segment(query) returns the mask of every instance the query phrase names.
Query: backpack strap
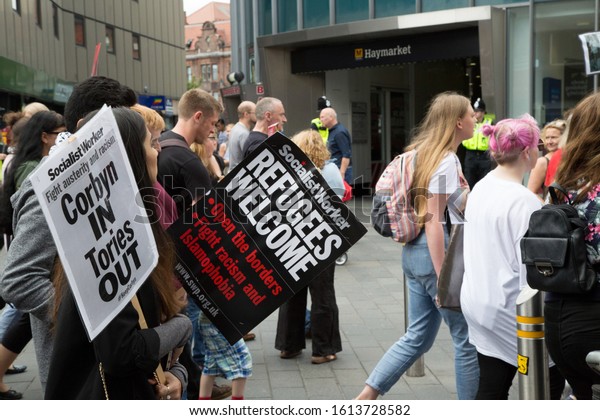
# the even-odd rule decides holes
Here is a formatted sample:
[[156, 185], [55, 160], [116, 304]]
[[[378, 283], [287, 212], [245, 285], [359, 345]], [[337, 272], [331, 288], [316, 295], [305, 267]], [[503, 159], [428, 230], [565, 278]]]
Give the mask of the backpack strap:
[[179, 139], [174, 138], [170, 139], [167, 139], [159, 141], [161, 148], [168, 147], [179, 147], [184, 148], [189, 150], [189, 147], [186, 142]]
[[567, 199], [569, 204], [573, 206], [573, 204], [570, 198], [566, 189], [556, 182], [554, 182], [548, 187], [548, 191], [549, 193], [551, 198], [551, 202], [554, 204], [560, 204], [556, 191], [558, 191], [562, 193], [566, 198]]

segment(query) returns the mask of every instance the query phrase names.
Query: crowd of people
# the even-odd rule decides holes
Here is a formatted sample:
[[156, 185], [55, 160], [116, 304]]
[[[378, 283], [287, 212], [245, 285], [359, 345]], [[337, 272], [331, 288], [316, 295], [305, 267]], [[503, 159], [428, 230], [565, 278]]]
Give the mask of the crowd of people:
[[[190, 89], [180, 97], [177, 124], [167, 131], [160, 113], [138, 104], [134, 91], [110, 78], [94, 76], [76, 85], [61, 115], [36, 102], [4, 117], [10, 148], [1, 153], [0, 228], [8, 256], [0, 282], [0, 295], [7, 305], [0, 317], [0, 399], [22, 399], [22, 395], [3, 382], [5, 374], [18, 374], [27, 368], [13, 362], [33, 338], [41, 384], [46, 399], [243, 399], [247, 380], [253, 373], [252, 357], [246, 342], [255, 338], [251, 332], [232, 345], [192, 299], [188, 298], [175, 273], [175, 250], [165, 230], [191, 206], [287, 122], [284, 104], [273, 96], [241, 103], [237, 109], [238, 122], [226, 125], [221, 104], [203, 89]], [[568, 190], [580, 214], [588, 220], [586, 239], [589, 263], [600, 263], [600, 133], [600, 93], [589, 94], [564, 119], [550, 122], [540, 130], [537, 120], [528, 115], [494, 122], [480, 97], [475, 102], [453, 91], [435, 95], [408, 148], [417, 151], [411, 191], [429, 191], [428, 200], [412, 197], [421, 233], [399, 251], [408, 288], [408, 326], [405, 334], [389, 348], [370, 374], [356, 399], [374, 399], [388, 392], [415, 361], [432, 347], [442, 321], [448, 324], [454, 347], [457, 398], [462, 399], [506, 399], [517, 370], [516, 297], [527, 283], [518, 243], [527, 230], [530, 215], [544, 204], [547, 187], [555, 180]], [[105, 103], [111, 107], [148, 216], [160, 258], [149, 277], [130, 302], [93, 341], [89, 341], [48, 225], [28, 175], [90, 120]], [[600, 287], [582, 296], [546, 294], [545, 312], [550, 368], [551, 399], [560, 399], [568, 382], [574, 399], [590, 399], [592, 384], [600, 384], [600, 377], [585, 362], [586, 354], [600, 348]], [[335, 263], [331, 264], [279, 309], [274, 346], [283, 360], [299, 357], [310, 337], [312, 364], [334, 363], [342, 349], [339, 314], [334, 287]], [[317, 100], [319, 116], [292, 137], [340, 199], [352, 180], [352, 139], [329, 101], [323, 96]], [[439, 307], [437, 288], [452, 225], [465, 222], [464, 239], [465, 271], [461, 295], [461, 312]], [[467, 149], [464, 175], [457, 151], [461, 145]], [[460, 196], [459, 206], [448, 206], [450, 196]], [[144, 313], [147, 327], [141, 328], [138, 305]], [[215, 377], [224, 377], [232, 386], [215, 384]]]

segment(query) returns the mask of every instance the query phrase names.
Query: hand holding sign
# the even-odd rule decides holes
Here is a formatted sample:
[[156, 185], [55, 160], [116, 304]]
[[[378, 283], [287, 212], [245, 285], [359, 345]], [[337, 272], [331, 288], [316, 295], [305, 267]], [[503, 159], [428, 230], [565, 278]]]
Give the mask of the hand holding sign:
[[147, 218], [144, 207], [137, 204], [131, 197], [138, 197], [139, 193], [115, 118], [110, 108], [105, 107], [77, 132], [73, 141], [64, 144], [37, 168], [30, 178], [51, 231], [90, 340], [97, 336], [131, 299], [158, 262], [158, 253], [150, 225], [146, 223], [136, 223], [137, 217]]

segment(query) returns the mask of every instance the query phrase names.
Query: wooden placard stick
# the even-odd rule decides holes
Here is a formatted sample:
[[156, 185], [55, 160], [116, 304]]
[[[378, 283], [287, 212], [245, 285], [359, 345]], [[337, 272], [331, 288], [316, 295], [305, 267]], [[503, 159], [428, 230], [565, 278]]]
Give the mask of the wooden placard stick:
[[[138, 313], [139, 319], [139, 324], [142, 329], [147, 329], [148, 327], [146, 320], [141, 308], [137, 295], [135, 295], [131, 302]], [[159, 364], [155, 372], [157, 378], [160, 384], [165, 384], [166, 380], [164, 372], [160, 363]]]

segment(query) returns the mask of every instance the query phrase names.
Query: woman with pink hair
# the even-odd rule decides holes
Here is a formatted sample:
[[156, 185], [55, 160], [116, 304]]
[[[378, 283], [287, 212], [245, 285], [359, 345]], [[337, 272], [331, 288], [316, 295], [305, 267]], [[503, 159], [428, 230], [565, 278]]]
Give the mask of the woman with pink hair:
[[[477, 399], [508, 399], [508, 393], [517, 370], [517, 340], [515, 323], [517, 295], [526, 284], [526, 270], [521, 260], [520, 241], [528, 228], [530, 215], [542, 206], [540, 200], [522, 184], [523, 178], [536, 164], [538, 157], [538, 144], [540, 131], [535, 120], [528, 114], [520, 118], [502, 120], [494, 126], [486, 125], [482, 126], [482, 133], [489, 138], [489, 151], [498, 166], [475, 185], [469, 197], [465, 215], [466, 221], [464, 231], [464, 255], [465, 271], [461, 293], [461, 307], [469, 328], [469, 341], [476, 347], [480, 373], [480, 378]], [[565, 381], [554, 366], [551, 370], [551, 398], [560, 399]]]

